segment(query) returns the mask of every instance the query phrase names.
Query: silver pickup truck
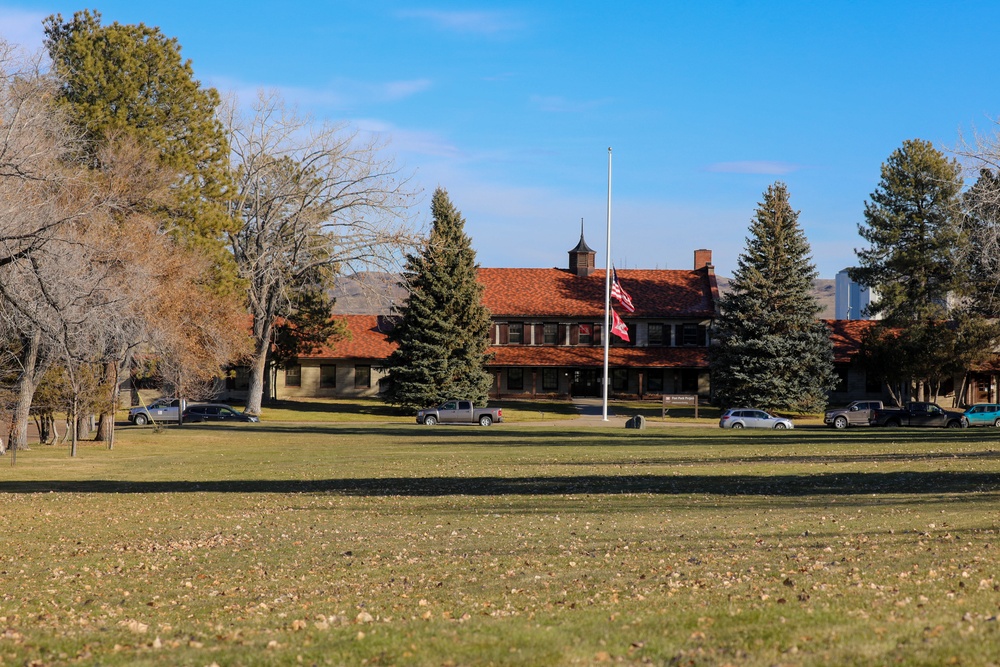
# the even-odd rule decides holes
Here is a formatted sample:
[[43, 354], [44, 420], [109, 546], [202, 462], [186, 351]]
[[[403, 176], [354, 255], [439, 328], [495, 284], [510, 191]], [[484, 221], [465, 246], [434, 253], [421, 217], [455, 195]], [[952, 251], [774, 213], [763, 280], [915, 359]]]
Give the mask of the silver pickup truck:
[[462, 423], [473, 424], [477, 423], [482, 426], [488, 426], [495, 422], [503, 422], [502, 408], [475, 408], [470, 400], [449, 400], [439, 406], [418, 411], [416, 418], [417, 424], [432, 425], [440, 423]]

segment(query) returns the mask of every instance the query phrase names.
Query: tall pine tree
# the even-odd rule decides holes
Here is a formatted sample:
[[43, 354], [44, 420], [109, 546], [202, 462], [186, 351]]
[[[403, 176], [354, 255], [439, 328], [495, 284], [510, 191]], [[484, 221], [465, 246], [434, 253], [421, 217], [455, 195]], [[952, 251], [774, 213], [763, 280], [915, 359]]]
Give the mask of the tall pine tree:
[[470, 399], [478, 406], [485, 406], [493, 379], [486, 369], [490, 316], [482, 301], [483, 287], [477, 280], [477, 266], [470, 239], [464, 232], [464, 219], [451, 202], [445, 190], [438, 188], [432, 198], [432, 231], [421, 254], [408, 256], [404, 279], [410, 293], [400, 320], [388, 338], [399, 345], [388, 361], [390, 383], [385, 398], [391, 404], [409, 408], [425, 407], [452, 398]]
[[786, 185], [776, 183], [768, 188], [752, 222], [745, 252], [738, 260], [738, 267], [731, 282], [731, 291], [721, 299], [721, 314], [716, 323], [710, 362], [713, 390], [719, 402], [726, 408], [740, 405], [797, 412], [817, 412], [825, 407], [828, 392], [836, 385], [829, 331], [823, 322], [815, 318], [821, 309], [811, 291], [812, 281], [817, 275], [810, 256], [810, 247], [798, 223], [798, 213], [791, 208]]
[[870, 244], [867, 249], [858, 250], [859, 267], [850, 270], [851, 279], [878, 292], [878, 300], [869, 307], [871, 314], [880, 314], [888, 324], [895, 325], [947, 317], [947, 295], [963, 283], [957, 254], [963, 243], [960, 212], [962, 181], [959, 165], [953, 160], [949, 160], [928, 141], [908, 140], [892, 154], [881, 169], [881, 181], [865, 206], [865, 222], [859, 225], [859, 234]]

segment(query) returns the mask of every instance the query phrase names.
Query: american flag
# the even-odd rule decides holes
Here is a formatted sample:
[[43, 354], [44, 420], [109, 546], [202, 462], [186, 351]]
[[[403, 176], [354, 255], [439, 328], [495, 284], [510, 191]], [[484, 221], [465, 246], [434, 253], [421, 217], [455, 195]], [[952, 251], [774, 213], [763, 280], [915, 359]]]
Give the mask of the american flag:
[[630, 342], [630, 339], [627, 326], [624, 322], [618, 315], [616, 311], [612, 307], [611, 311], [613, 322], [612, 320], [611, 333], [617, 336], [626, 342]]
[[610, 293], [619, 303], [625, 311], [631, 313], [635, 311], [630, 295], [623, 288], [617, 278], [616, 270], [612, 266], [612, 283]]

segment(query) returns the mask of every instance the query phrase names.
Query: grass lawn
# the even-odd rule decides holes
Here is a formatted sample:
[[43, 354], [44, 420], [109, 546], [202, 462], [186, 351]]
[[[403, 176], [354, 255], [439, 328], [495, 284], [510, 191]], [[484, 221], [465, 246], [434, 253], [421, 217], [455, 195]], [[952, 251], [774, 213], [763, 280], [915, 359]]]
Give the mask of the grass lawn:
[[692, 665], [996, 665], [1000, 659], [1000, 432], [992, 429], [735, 432], [701, 428], [619, 429], [518, 425], [430, 428], [382, 421], [375, 423], [281, 423], [120, 429], [115, 450], [87, 443], [73, 460], [64, 447], [37, 447], [0, 462], [0, 664], [33, 665]]
[[[353, 398], [349, 399], [303, 399], [279, 401], [272, 405], [264, 406], [261, 417], [263, 421], [326, 422], [363, 422], [382, 421], [404, 423], [415, 423], [415, 411], [390, 406], [377, 398]], [[576, 417], [579, 413], [571, 401], [491, 400], [489, 406], [503, 408], [505, 421], [521, 421], [519, 422], [562, 420]]]

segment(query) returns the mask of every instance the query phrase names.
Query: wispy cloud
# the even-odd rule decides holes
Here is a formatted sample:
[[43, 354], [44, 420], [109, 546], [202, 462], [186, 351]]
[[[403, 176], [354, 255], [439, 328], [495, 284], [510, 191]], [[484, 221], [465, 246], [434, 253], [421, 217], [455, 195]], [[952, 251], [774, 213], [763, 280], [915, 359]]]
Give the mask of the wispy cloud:
[[530, 98], [531, 103], [541, 111], [555, 113], [578, 113], [593, 109], [607, 104], [610, 100], [604, 99], [579, 101], [569, 100], [560, 96], [547, 96], [535, 95]]
[[525, 21], [515, 13], [507, 11], [451, 11], [427, 9], [398, 10], [394, 15], [401, 19], [415, 19], [429, 23], [441, 30], [465, 34], [484, 35], [499, 35], [517, 32], [525, 27]]
[[708, 165], [705, 170], [709, 172], [722, 173], [764, 175], [783, 175], [795, 172], [807, 168], [803, 165], [777, 161], [745, 161], [721, 162]]
[[317, 112], [326, 111], [342, 111], [369, 104], [393, 102], [409, 98], [431, 88], [432, 81], [427, 79], [381, 82], [367, 82], [344, 79], [339, 79], [322, 86], [307, 87], [299, 86], [278, 86], [261, 83], [245, 82], [223, 77], [213, 77], [206, 80], [206, 83], [224, 92], [234, 92], [240, 100], [254, 99], [258, 89], [275, 90], [289, 103], [305, 109], [311, 109]]

